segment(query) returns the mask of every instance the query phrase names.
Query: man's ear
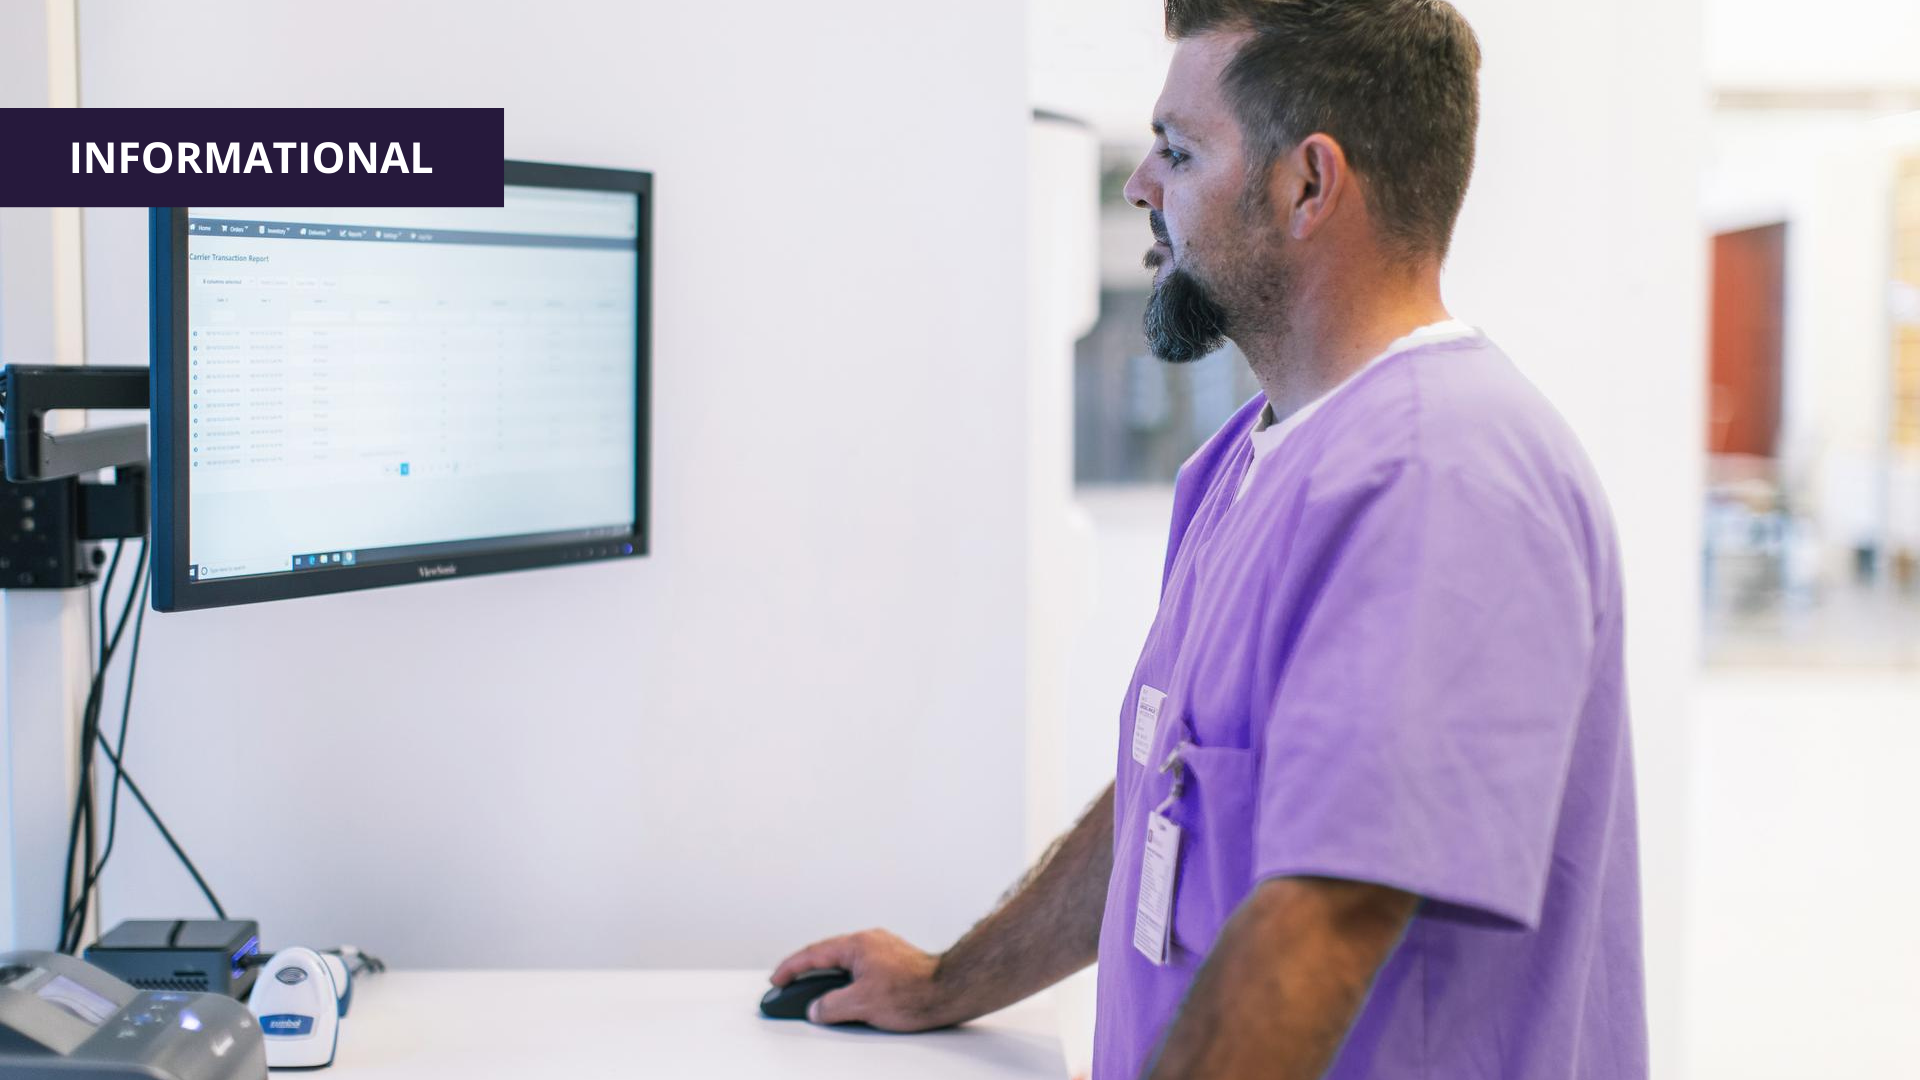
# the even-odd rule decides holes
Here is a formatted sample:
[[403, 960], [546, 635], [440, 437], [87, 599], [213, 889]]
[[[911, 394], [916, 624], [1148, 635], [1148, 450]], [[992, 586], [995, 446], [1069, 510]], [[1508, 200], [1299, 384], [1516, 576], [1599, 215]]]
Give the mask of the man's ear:
[[1268, 175], [1268, 192], [1275, 223], [1285, 229], [1290, 238], [1301, 241], [1309, 238], [1329, 220], [1353, 182], [1343, 149], [1335, 139], [1322, 133], [1316, 133], [1302, 140], [1277, 160]]

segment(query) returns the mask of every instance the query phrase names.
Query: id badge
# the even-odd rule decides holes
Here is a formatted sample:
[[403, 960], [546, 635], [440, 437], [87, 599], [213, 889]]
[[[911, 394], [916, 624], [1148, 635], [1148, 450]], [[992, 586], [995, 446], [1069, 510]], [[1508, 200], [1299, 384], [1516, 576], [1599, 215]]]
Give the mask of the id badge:
[[1146, 765], [1157, 730], [1159, 717], [1166, 693], [1142, 682], [1137, 696], [1136, 711], [1132, 736], [1132, 755], [1137, 764]]
[[1173, 895], [1178, 866], [1180, 828], [1158, 810], [1149, 815], [1137, 906], [1133, 943], [1138, 951], [1156, 966], [1164, 966], [1168, 959]]
[[1181, 830], [1166, 814], [1184, 790], [1184, 765], [1181, 759], [1183, 745], [1171, 753], [1161, 768], [1161, 773], [1172, 772], [1171, 788], [1166, 798], [1148, 817], [1133, 939], [1134, 947], [1154, 965], [1163, 966], [1168, 962], [1172, 908], [1178, 870]]

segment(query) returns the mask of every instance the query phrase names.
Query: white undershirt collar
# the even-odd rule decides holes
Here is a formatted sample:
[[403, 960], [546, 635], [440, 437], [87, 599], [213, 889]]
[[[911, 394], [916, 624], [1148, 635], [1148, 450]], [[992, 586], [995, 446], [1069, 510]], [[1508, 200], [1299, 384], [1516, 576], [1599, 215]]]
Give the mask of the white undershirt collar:
[[1477, 329], [1457, 319], [1448, 319], [1421, 327], [1394, 341], [1383, 351], [1330, 390], [1280, 420], [1275, 420], [1271, 403], [1264, 406], [1249, 436], [1253, 457], [1235, 498], [1244, 495], [1261, 460], [1278, 448], [1288, 436], [1332, 398], [1354, 382], [1364, 372], [1385, 360], [1418, 347], [1472, 337], [1480, 333]]

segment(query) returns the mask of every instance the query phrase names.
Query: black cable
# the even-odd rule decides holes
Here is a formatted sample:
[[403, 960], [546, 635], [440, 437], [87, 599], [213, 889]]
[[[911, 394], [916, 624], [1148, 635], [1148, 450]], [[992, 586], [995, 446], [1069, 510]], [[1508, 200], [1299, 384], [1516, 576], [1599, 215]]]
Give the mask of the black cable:
[[147, 540], [143, 537], [141, 541], [141, 550], [135, 565], [135, 582], [129, 585], [129, 594], [123, 604], [120, 616], [116, 623], [115, 630], [109, 643], [109, 654], [117, 650], [121, 639], [125, 632], [127, 620], [134, 608], [137, 597], [134, 592], [135, 586], [145, 581], [149, 569]]
[[[130, 586], [118, 620], [110, 633], [107, 622], [111, 589], [124, 549], [125, 539], [117, 540], [114, 556], [103, 579], [98, 607], [100, 644], [99, 663], [91, 681], [88, 698], [83, 712], [74, 824], [81, 828], [71, 831], [63, 890], [63, 904], [73, 904], [76, 861], [82, 871], [94, 861], [95, 847], [94, 756], [90, 749], [99, 732], [99, 716], [104, 703], [105, 680], [113, 657], [126, 630], [127, 621], [142, 592], [139, 583], [146, 581], [149, 541], [142, 536], [134, 581]], [[72, 906], [64, 908], [59, 947], [61, 952], [76, 953], [82, 944], [88, 891], [84, 883], [79, 889], [78, 918]]]
[[[101, 636], [98, 642], [99, 650], [99, 668], [104, 669], [109, 658], [111, 650], [106, 629], [109, 593], [120, 562], [125, 544], [125, 538], [116, 540], [113, 554], [102, 583], [98, 603], [98, 620]], [[146, 542], [142, 539], [143, 549]]]
[[350, 976], [370, 976], [384, 972], [387, 968], [385, 962], [353, 946], [347, 945], [323, 951], [340, 957], [347, 966]]
[[110, 637], [106, 631], [106, 602], [123, 553], [125, 540], [116, 541], [113, 555], [102, 581], [100, 608], [100, 653], [91, 680], [82, 718], [82, 737], [79, 744], [81, 757], [78, 767], [75, 801], [71, 818], [63, 879], [62, 920], [57, 947], [59, 951], [71, 953], [73, 935], [68, 914], [74, 897], [76, 868], [81, 863], [80, 846], [84, 834], [86, 845], [86, 862], [92, 860], [91, 794], [88, 786], [91, 762], [92, 725], [97, 714], [103, 687], [106, 662], [110, 657]]
[[145, 600], [150, 589], [152, 569], [145, 559], [146, 551], [143, 543], [141, 566], [144, 572], [137, 590], [132, 589], [118, 625], [108, 639], [107, 657], [109, 662], [124, 633], [126, 618], [137, 603], [140, 612], [134, 620], [134, 637], [132, 642], [117, 746], [110, 743], [98, 724], [97, 705], [90, 725], [92, 738], [114, 769], [114, 784], [110, 801], [108, 833], [105, 848], [84, 879], [77, 902], [72, 902], [66, 913], [66, 930], [69, 935], [62, 951], [76, 952], [80, 945], [87, 904], [112, 851], [117, 833], [118, 794], [122, 784], [130, 791], [169, 847], [190, 875], [220, 919], [227, 919], [226, 911], [203, 876], [160, 817], [125, 767], [123, 759], [146, 607]]
[[[72, 926], [71, 910], [75, 889], [75, 870], [79, 857], [79, 847], [83, 837], [83, 820], [89, 813], [83, 782], [77, 785], [75, 803], [70, 822], [69, 837], [63, 882], [62, 921], [57, 948], [60, 952], [72, 953]], [[85, 749], [90, 745], [85, 736], [89, 726], [89, 717], [94, 713], [101, 690], [100, 680], [97, 673], [91, 682], [87, 703], [83, 709], [81, 746]]]
[[[150, 564], [141, 584], [138, 612], [136, 616], [124, 690], [119, 732], [116, 739], [115, 752], [116, 758], [123, 758], [130, 724], [131, 706], [136, 677], [148, 595], [152, 578], [152, 569]], [[101, 854], [85, 886], [89, 889], [103, 871], [113, 849], [116, 832], [120, 790], [125, 777], [125, 772], [116, 766], [109, 804], [107, 839]]]
[[84, 839], [87, 862], [94, 856], [94, 825], [92, 821], [92, 793], [88, 787], [92, 757], [92, 724], [98, 712], [111, 650], [108, 645], [108, 595], [113, 589], [113, 579], [119, 575], [119, 562], [127, 547], [127, 540], [114, 540], [113, 558], [100, 585], [100, 635], [93, 673], [86, 687], [86, 704], [81, 711], [81, 760], [75, 776], [75, 791], [73, 795], [73, 817], [67, 826], [67, 865], [61, 886], [60, 952], [71, 951], [71, 929], [65, 914], [73, 898], [73, 873], [81, 858], [81, 843]]
[[[149, 563], [146, 574], [140, 579], [140, 587], [118, 733], [115, 748], [115, 757], [124, 758], [130, 719], [130, 709], [138, 666], [147, 598], [152, 578], [152, 569]], [[79, 898], [68, 912], [68, 922], [85, 911], [114, 849], [121, 789], [125, 778], [125, 772], [116, 766], [109, 802], [108, 824], [103, 849], [82, 883]]]
[[126, 787], [133, 795], [175, 855], [189, 873], [219, 919], [224, 920], [228, 918], [226, 911], [194, 864], [162, 821], [133, 778], [126, 770], [119, 756], [108, 742], [104, 734], [99, 734], [97, 744], [124, 781]]
[[[369, 976], [382, 973], [388, 968], [384, 961], [367, 953], [355, 946], [345, 945], [319, 951], [324, 954], [329, 954], [340, 958], [351, 976]], [[267, 966], [275, 958], [276, 953], [258, 952], [242, 958], [239, 964], [242, 970]]]
[[[63, 895], [69, 903], [77, 890], [75, 878], [92, 860], [95, 849], [94, 822], [95, 809], [92, 794], [92, 755], [90, 747], [103, 702], [105, 669], [97, 666], [90, 680], [89, 692], [83, 709], [80, 740], [81, 760], [77, 768], [74, 815], [70, 830]], [[72, 952], [78, 943], [69, 908], [63, 910], [59, 947], [62, 952]], [[103, 643], [110, 638], [103, 623], [98, 632]]]

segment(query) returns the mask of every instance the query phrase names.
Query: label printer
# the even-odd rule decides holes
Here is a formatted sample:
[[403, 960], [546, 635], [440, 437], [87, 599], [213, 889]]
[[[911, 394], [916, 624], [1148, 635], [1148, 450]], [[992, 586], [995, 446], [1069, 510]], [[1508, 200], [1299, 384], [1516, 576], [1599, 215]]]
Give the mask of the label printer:
[[41, 952], [0, 953], [0, 1080], [264, 1080], [268, 1076], [264, 1039], [247, 1006], [223, 994], [140, 990], [71, 956]]

